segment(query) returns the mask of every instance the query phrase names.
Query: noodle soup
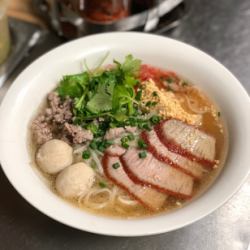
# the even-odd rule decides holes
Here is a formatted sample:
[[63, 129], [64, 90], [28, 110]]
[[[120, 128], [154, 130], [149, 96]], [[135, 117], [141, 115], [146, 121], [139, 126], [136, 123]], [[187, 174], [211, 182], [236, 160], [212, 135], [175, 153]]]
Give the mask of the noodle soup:
[[74, 75], [64, 76], [55, 90], [48, 94], [46, 103], [39, 112], [31, 124], [31, 153], [35, 164], [49, 182], [51, 189], [63, 198], [79, 207], [91, 212], [103, 215], [116, 216], [127, 218], [151, 215], [162, 212], [167, 212], [181, 207], [194, 199], [211, 185], [223, 167], [227, 149], [227, 136], [220, 109], [200, 89], [175, 73], [144, 64], [139, 60], [128, 55], [123, 63], [115, 61], [113, 65], [103, 66]]

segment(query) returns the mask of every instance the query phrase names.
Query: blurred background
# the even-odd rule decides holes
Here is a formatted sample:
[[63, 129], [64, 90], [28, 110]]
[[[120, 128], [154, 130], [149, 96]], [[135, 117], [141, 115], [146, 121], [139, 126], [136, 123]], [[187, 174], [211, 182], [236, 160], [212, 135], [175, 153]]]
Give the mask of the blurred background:
[[32, 47], [38, 46], [39, 42], [50, 33], [57, 37], [58, 41], [62, 42], [95, 33], [114, 31], [130, 31], [128, 30], [138, 31], [160, 33], [159, 34], [178, 26], [180, 20], [185, 14], [185, 10], [186, 6], [183, 0], [24, 0], [20, 1], [16, 0], [9, 1], [5, 0], [0, 0], [0, 64], [2, 65], [0, 71], [0, 85], [3, 85], [15, 68]]
[[[212, 55], [232, 71], [239, 79], [250, 94], [250, 41], [250, 0], [244, 0], [83, 0], [0, 0], [0, 102], [13, 81], [20, 72], [38, 57], [54, 47], [73, 39], [96, 33], [114, 31], [136, 31], [153, 33], [174, 38], [186, 42], [199, 48]], [[250, 238], [250, 180], [244, 184], [238, 193], [222, 207], [207, 217], [185, 228], [169, 233], [156, 236], [133, 238], [124, 238], [99, 236], [82, 232], [69, 228], [54, 221], [37, 211], [18, 195], [0, 169], [0, 194], [6, 202], [0, 202], [0, 249], [96, 249], [130, 249], [156, 250], [161, 249], [182, 250], [186, 249], [221, 250], [250, 250], [249, 244]]]

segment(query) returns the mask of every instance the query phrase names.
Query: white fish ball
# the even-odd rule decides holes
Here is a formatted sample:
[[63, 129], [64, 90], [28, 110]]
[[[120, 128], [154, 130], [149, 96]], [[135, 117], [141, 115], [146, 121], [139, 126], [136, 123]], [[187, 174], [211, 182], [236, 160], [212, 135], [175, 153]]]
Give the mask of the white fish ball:
[[66, 168], [57, 176], [55, 186], [60, 195], [66, 198], [77, 198], [77, 197], [86, 195], [89, 190], [93, 184], [94, 182], [95, 174], [93, 169], [86, 164], [82, 162], [80, 162], [72, 165]]
[[49, 141], [48, 141], [41, 146], [38, 150], [36, 156], [36, 161], [39, 167], [45, 172], [51, 174], [55, 174], [59, 172], [65, 168], [66, 167], [72, 164], [73, 160], [73, 148], [65, 142], [61, 140], [53, 139]]

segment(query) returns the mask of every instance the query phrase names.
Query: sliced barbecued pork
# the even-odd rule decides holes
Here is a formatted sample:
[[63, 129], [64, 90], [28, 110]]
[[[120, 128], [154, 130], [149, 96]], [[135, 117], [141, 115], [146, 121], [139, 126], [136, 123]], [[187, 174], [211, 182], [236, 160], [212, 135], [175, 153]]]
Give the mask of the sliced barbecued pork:
[[113, 140], [122, 136], [127, 133], [135, 133], [137, 129], [136, 127], [126, 126], [125, 127], [111, 128], [107, 131], [104, 137], [104, 139], [109, 140]]
[[156, 126], [155, 130], [159, 138], [166, 147], [171, 151], [187, 157], [194, 161], [196, 161], [204, 165], [211, 167], [215, 164], [215, 145], [216, 141], [215, 138], [209, 135], [195, 127], [187, 124], [179, 120], [174, 119], [170, 119], [162, 122]]
[[145, 158], [139, 158], [139, 150], [135, 148], [129, 148], [120, 158], [126, 172], [131, 179], [136, 183], [141, 184], [145, 184], [154, 188], [159, 191], [178, 197], [185, 198], [189, 198], [192, 196], [193, 184], [193, 178], [178, 170], [174, 168], [169, 165], [158, 160], [149, 152], [147, 154]]
[[153, 154], [155, 158], [168, 164], [193, 177], [197, 179], [199, 179], [203, 176], [204, 168], [199, 163], [192, 161], [187, 158], [175, 153], [170, 151], [160, 140], [154, 130], [152, 130], [147, 132], [143, 131], [141, 134], [141, 138], [146, 142], [148, 146], [148, 150]]
[[109, 154], [111, 156], [120, 156], [126, 152], [126, 149], [116, 144], [114, 144], [107, 148], [105, 152]]
[[[141, 185], [135, 184], [128, 176], [124, 170], [122, 164], [117, 156], [111, 156], [107, 153], [105, 153], [105, 154], [102, 161], [105, 175], [109, 179], [115, 184], [127, 192], [138, 201], [145, 207], [151, 210], [156, 211], [160, 209], [163, 205], [167, 197], [166, 195], [159, 192], [149, 187]], [[119, 163], [119, 167], [113, 167], [115, 163]]]

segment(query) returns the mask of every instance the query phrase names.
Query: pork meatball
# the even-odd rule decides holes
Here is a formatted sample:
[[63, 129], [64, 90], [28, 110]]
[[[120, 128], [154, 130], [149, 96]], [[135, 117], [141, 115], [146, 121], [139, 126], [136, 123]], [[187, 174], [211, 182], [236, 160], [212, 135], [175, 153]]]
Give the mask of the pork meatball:
[[66, 198], [77, 198], [77, 197], [86, 195], [89, 190], [93, 184], [94, 182], [95, 173], [94, 173], [93, 169], [86, 164], [82, 162], [80, 162], [72, 165], [66, 168], [57, 176], [55, 185], [56, 189], [60, 195]]
[[66, 167], [72, 164], [73, 160], [73, 148], [69, 145], [63, 141], [55, 139], [51, 139], [53, 140], [48, 141], [41, 146], [38, 150], [36, 156], [36, 161], [39, 167], [45, 172], [51, 174], [55, 174], [59, 172], [65, 168]]

